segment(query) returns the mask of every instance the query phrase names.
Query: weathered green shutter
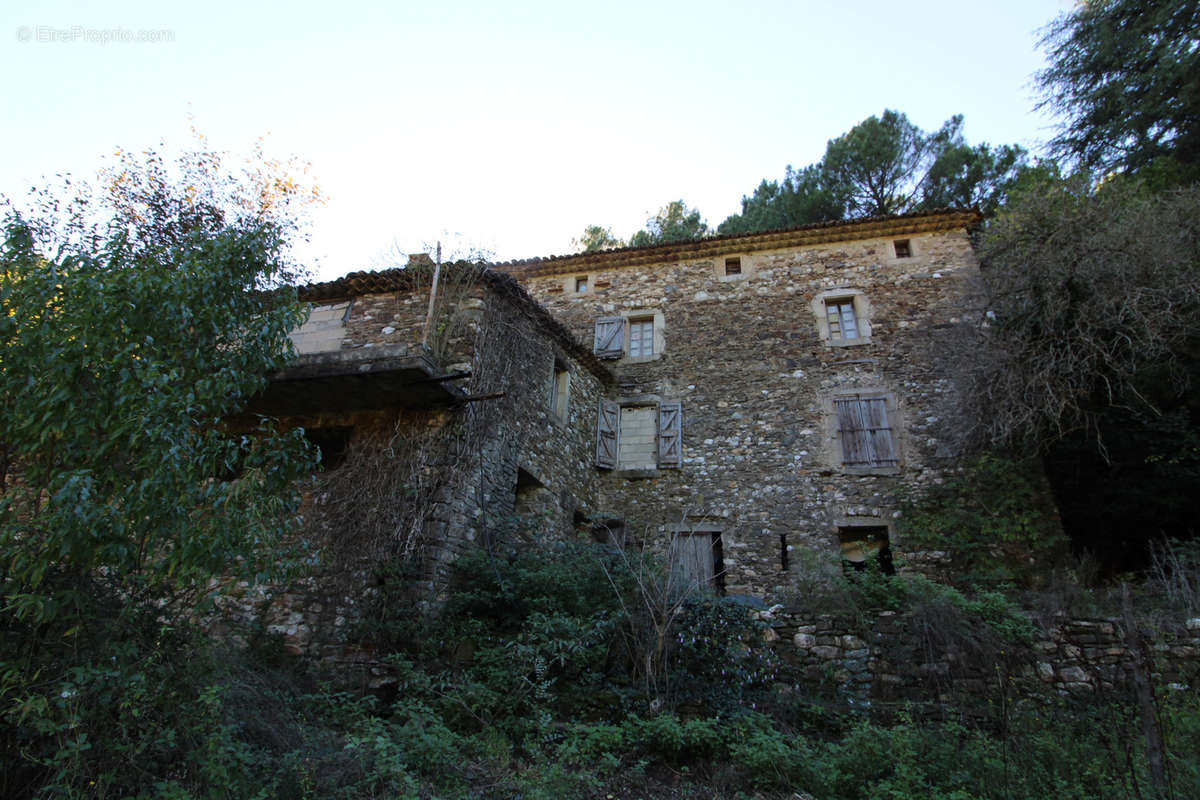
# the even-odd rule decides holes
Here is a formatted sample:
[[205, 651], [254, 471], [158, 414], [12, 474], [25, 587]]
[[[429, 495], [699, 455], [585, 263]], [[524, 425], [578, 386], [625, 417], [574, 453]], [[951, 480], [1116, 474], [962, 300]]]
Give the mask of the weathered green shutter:
[[596, 451], [595, 462], [597, 467], [605, 469], [615, 469], [617, 464], [620, 409], [616, 402], [600, 399], [598, 409]]
[[664, 402], [659, 404], [658, 425], [658, 439], [657, 462], [659, 467], [681, 467], [681, 402]]
[[595, 324], [594, 347], [594, 354], [601, 358], [621, 358], [624, 354], [624, 339], [625, 317], [608, 317], [597, 319]]

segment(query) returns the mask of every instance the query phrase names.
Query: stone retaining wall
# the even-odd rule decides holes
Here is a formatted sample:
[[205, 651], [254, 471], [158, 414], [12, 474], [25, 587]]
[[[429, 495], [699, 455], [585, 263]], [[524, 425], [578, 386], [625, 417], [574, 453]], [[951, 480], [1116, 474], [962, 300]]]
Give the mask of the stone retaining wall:
[[[810, 618], [785, 612], [777, 606], [760, 613], [780, 654], [799, 666], [807, 679], [835, 685], [852, 703], [868, 705], [873, 701], [948, 699], [955, 692], [982, 694], [996, 681], [995, 667], [1000, 666], [1006, 677], [1033, 682], [1060, 693], [1077, 694], [1113, 690], [1128, 683], [1135, 660], [1119, 619], [1064, 618], [1038, 633], [1030, 648], [1005, 651], [992, 666], [967, 664], [953, 652], [940, 652], [897, 663], [895, 653], [912, 653], [912, 645], [895, 612], [883, 612], [870, 621], [870, 630], [862, 630], [845, 619], [828, 616]], [[1175, 629], [1160, 631], [1148, 646], [1151, 670], [1160, 684], [1176, 690], [1190, 690], [1200, 676], [1200, 618], [1194, 618]], [[941, 691], [931, 697], [931, 685]]]

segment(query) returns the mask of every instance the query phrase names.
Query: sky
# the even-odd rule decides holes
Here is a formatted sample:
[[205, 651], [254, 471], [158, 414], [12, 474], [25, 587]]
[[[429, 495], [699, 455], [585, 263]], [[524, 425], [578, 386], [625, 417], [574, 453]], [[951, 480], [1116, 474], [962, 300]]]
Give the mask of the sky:
[[626, 238], [667, 202], [682, 198], [715, 228], [761, 181], [820, 160], [827, 143], [871, 115], [895, 108], [927, 131], [962, 113], [968, 143], [1022, 144], [1035, 153], [1052, 133], [1050, 118], [1036, 112], [1032, 76], [1044, 66], [1037, 31], [1071, 6], [1068, 0], [851, 2], [748, 0], [737, 7], [726, 1], [573, 3], [568, 0], [340, 2], [40, 2], [8, 2], [0, 12], [0, 71], [7, 79], [0, 129], [0, 193], [14, 198], [62, 173], [91, 179], [115, 149], [180, 151], [190, 146], [192, 123], [218, 149], [245, 155], [261, 137], [268, 156], [305, 161], [324, 196], [296, 253], [318, 279], [391, 266], [441, 240], [448, 252], [480, 251], [498, 260], [568, 253], [587, 224], [599, 224]]

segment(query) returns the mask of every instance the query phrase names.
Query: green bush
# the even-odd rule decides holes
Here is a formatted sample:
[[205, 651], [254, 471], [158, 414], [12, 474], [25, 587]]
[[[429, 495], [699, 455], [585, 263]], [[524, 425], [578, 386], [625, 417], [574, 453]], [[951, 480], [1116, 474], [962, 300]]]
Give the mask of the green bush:
[[907, 549], [947, 551], [953, 554], [952, 568], [938, 578], [959, 586], [1034, 585], [1067, 555], [1069, 545], [1056, 513], [1049, 487], [1044, 481], [1039, 463], [987, 454], [978, 456], [940, 485], [908, 498], [903, 504], [898, 530]]

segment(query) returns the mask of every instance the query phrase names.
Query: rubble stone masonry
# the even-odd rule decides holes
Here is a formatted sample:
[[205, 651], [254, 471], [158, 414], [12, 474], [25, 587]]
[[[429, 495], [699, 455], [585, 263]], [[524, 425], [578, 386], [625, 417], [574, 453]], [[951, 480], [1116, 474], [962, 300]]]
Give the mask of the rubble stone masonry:
[[[866, 531], [888, 533], [893, 550], [905, 551], [892, 529], [898, 493], [939, 479], [955, 430], [952, 371], [945, 362], [953, 348], [954, 328], [966, 320], [964, 297], [979, 268], [961, 214], [932, 230], [867, 233], [837, 228], [840, 240], [785, 246], [756, 245], [753, 236], [711, 241], [693, 253], [683, 246], [671, 260], [653, 261], [654, 251], [621, 251], [503, 265], [582, 342], [593, 342], [599, 318], [655, 321], [656, 350], [650, 357], [622, 357], [608, 361], [618, 380], [613, 398], [622, 405], [647, 397], [682, 403], [682, 463], [678, 469], [604, 471], [600, 502], [624, 518], [630, 535], [654, 541], [694, 522], [719, 527], [726, 592], [778, 598], [787, 591], [797, 549], [804, 548], [837, 563], [840, 545]], [[884, 419], [894, 461], [847, 465], [837, 399], [870, 398]], [[576, 278], [585, 276], [587, 292], [575, 292]]]

